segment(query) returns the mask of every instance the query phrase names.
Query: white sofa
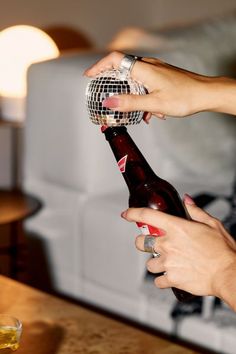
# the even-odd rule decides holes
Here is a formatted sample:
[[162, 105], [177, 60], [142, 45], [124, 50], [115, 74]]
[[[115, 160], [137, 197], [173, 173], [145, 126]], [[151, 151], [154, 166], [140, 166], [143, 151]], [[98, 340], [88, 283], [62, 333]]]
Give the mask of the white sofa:
[[[128, 192], [109, 147], [100, 129], [89, 121], [85, 105], [85, 90], [88, 80], [82, 72], [104, 54], [86, 52], [67, 55], [55, 60], [33, 65], [28, 74], [27, 120], [25, 134], [24, 189], [40, 198], [44, 204], [41, 211], [27, 222], [26, 227], [30, 237], [34, 285], [46, 286], [43, 282], [49, 278], [51, 285], [57, 292], [81, 299], [171, 334], [175, 328], [170, 312], [175, 302], [174, 296], [170, 290], [158, 290], [149, 282], [145, 281], [145, 263], [148, 256], [136, 251], [133, 240], [138, 232], [135, 225], [124, 221], [120, 216], [121, 211], [127, 208]], [[169, 119], [165, 122], [154, 119], [148, 127], [144, 124], [129, 128], [130, 133], [157, 174], [173, 183], [182, 195], [185, 191], [193, 196], [205, 192], [217, 194], [223, 196], [210, 206], [210, 212], [223, 219], [230, 208], [224, 198], [230, 193], [235, 171], [236, 135], [236, 120], [231, 117], [209, 113], [200, 113], [189, 119]], [[191, 70], [211, 75], [230, 74], [236, 59], [236, 19], [233, 15], [225, 19], [219, 19], [190, 27], [155, 34], [158, 46], [144, 52], [137, 49], [136, 53], [140, 55], [156, 56], [172, 64]], [[219, 322], [213, 320], [214, 315], [221, 318], [217, 310], [207, 321], [201, 316], [191, 316], [180, 322], [177, 330], [180, 337], [221, 352], [235, 353], [235, 317], [225, 306], [222, 311], [228, 314], [230, 330], [219, 330]], [[225, 334], [230, 338], [225, 345]], [[43, 268], [43, 261], [47, 267]]]

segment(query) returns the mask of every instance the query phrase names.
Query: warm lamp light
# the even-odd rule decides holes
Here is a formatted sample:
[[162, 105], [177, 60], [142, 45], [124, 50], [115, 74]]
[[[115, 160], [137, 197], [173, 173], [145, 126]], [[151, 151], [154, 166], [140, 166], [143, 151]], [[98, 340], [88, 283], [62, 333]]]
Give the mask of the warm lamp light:
[[10, 27], [0, 32], [0, 83], [1, 113], [3, 118], [13, 120], [23, 120], [25, 114], [24, 109], [24, 105], [27, 89], [26, 80], [27, 70], [31, 64], [42, 61], [54, 58], [59, 55], [59, 51], [55, 43], [46, 33], [39, 29], [31, 26], [21, 25]]

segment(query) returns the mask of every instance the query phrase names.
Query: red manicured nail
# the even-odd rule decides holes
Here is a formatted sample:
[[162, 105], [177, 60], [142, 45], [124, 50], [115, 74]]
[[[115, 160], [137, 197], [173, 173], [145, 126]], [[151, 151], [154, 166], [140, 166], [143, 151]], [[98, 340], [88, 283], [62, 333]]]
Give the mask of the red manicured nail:
[[184, 202], [189, 205], [195, 205], [195, 203], [191, 196], [186, 193], [184, 196]]
[[119, 98], [115, 97], [110, 97], [105, 99], [104, 99], [102, 103], [102, 106], [108, 108], [115, 108], [119, 107]]
[[126, 210], [122, 212], [121, 215], [122, 218], [126, 218], [127, 212], [127, 210]]

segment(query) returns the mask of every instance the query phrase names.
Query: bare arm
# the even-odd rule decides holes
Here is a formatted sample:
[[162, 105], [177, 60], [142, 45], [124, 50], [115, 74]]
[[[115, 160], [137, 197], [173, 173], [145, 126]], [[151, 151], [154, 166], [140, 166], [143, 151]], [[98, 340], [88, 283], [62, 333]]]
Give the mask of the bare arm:
[[224, 77], [220, 77], [216, 78], [212, 78], [210, 84], [208, 84], [212, 87], [208, 90], [212, 92], [212, 98], [211, 96], [212, 104], [212, 111], [228, 113], [229, 114], [236, 115], [236, 80], [230, 78]]
[[[165, 116], [183, 117], [201, 111], [208, 111], [223, 112], [236, 115], [236, 80], [224, 77], [210, 77], [201, 75], [172, 66], [157, 59], [151, 58], [142, 58], [142, 60], [136, 62], [130, 75], [135, 79], [142, 82], [148, 90], [149, 94], [142, 96], [130, 95], [114, 96], [104, 101], [104, 106], [120, 111], [125, 111], [142, 110], [150, 113], [149, 118], [152, 114], [162, 118]], [[125, 54], [118, 52], [113, 52], [99, 61], [90, 68], [85, 71], [85, 75], [92, 77], [109, 68], [118, 68], [122, 59]]]
[[[198, 295], [215, 295], [227, 302], [236, 312], [236, 247], [234, 241], [220, 222], [197, 207], [194, 203], [187, 199], [185, 202], [193, 221], [188, 221], [150, 209], [130, 209], [122, 214], [124, 218], [130, 221], [139, 221], [161, 228], [166, 231], [166, 236], [156, 239], [156, 251], [161, 253], [161, 257], [152, 259], [147, 264], [148, 269], [154, 273], [165, 271], [166, 275], [156, 279], [156, 285], [162, 288], [171, 287], [176, 287]], [[102, 103], [107, 107], [115, 110], [124, 111], [141, 110], [149, 112], [149, 119], [152, 113], [158, 117], [170, 116], [183, 117], [201, 111], [208, 111], [223, 112], [236, 115], [236, 80], [224, 77], [207, 77], [175, 67], [153, 58], [144, 58], [136, 62], [131, 72], [131, 76], [145, 85], [149, 93], [143, 96], [125, 95], [108, 98]], [[118, 68], [124, 54], [117, 52], [113, 52], [85, 71], [85, 75], [92, 77], [109, 68]], [[138, 249], [143, 250], [144, 235], [137, 238], [136, 244]]]

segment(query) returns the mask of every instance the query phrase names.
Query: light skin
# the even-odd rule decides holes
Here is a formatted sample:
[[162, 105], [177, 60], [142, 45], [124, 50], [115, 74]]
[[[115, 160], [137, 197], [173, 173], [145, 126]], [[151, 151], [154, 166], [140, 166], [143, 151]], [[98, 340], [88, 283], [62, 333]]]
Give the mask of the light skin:
[[[196, 295], [214, 295], [226, 301], [231, 308], [236, 310], [235, 292], [236, 290], [236, 246], [233, 239], [224, 228], [221, 222], [196, 206], [192, 199], [188, 196], [185, 196], [184, 201], [186, 207], [193, 221], [191, 221], [165, 214], [159, 211], [146, 208], [131, 208], [122, 213], [122, 217], [131, 222], [140, 222], [161, 228], [166, 234], [162, 237], [158, 237], [154, 245], [154, 251], [162, 255], [158, 258], [153, 258], [147, 261], [147, 266], [148, 270], [153, 273], [166, 272], [164, 276], [157, 277], [155, 280], [155, 285], [160, 288], [166, 288], [173, 287], [180, 288]], [[138, 250], [144, 251], [144, 235], [139, 235], [136, 239], [136, 246]]]
[[[224, 77], [210, 77], [196, 74], [173, 66], [154, 58], [143, 58], [135, 63], [131, 73], [131, 77], [138, 81], [142, 82], [147, 89], [149, 93], [143, 96], [133, 95], [119, 95], [102, 101], [105, 106], [118, 111], [130, 111], [141, 110], [149, 113], [147, 121], [153, 115], [160, 117], [168, 116], [177, 117], [184, 117], [197, 112], [204, 111], [211, 111], [228, 113], [234, 115], [236, 114], [236, 107], [235, 103], [236, 91], [236, 80]], [[112, 52], [85, 71], [85, 75], [89, 77], [93, 77], [103, 71], [113, 68], [118, 69], [124, 54], [119, 52]]]
[[[159, 211], [146, 208], [131, 208], [122, 213], [122, 217], [131, 222], [142, 222], [162, 229], [166, 235], [157, 238], [153, 249], [162, 255], [158, 258], [150, 259], [147, 263], [148, 270], [154, 273], [165, 272], [165, 275], [155, 278], [155, 285], [161, 288], [177, 287], [197, 295], [214, 295], [225, 301], [236, 312], [236, 248], [235, 241], [224, 228], [221, 222], [196, 206], [190, 196], [186, 195], [183, 201], [191, 217], [191, 221], [182, 219]], [[142, 96], [134, 95], [121, 95], [104, 100], [103, 105], [111, 109], [121, 111], [129, 111], [142, 110], [147, 112], [146, 119], [147, 124], [153, 115], [163, 119], [168, 116], [183, 117], [202, 111], [224, 112], [236, 116], [236, 80], [224, 77], [209, 77], [190, 72], [170, 65], [154, 58], [143, 58], [136, 62], [132, 69], [131, 76], [144, 84], [148, 91], [147, 95]], [[112, 52], [85, 71], [85, 75], [93, 77], [105, 70], [118, 67], [125, 54], [118, 52]], [[136, 239], [136, 246], [139, 250], [144, 251], [144, 235], [139, 235]]]

